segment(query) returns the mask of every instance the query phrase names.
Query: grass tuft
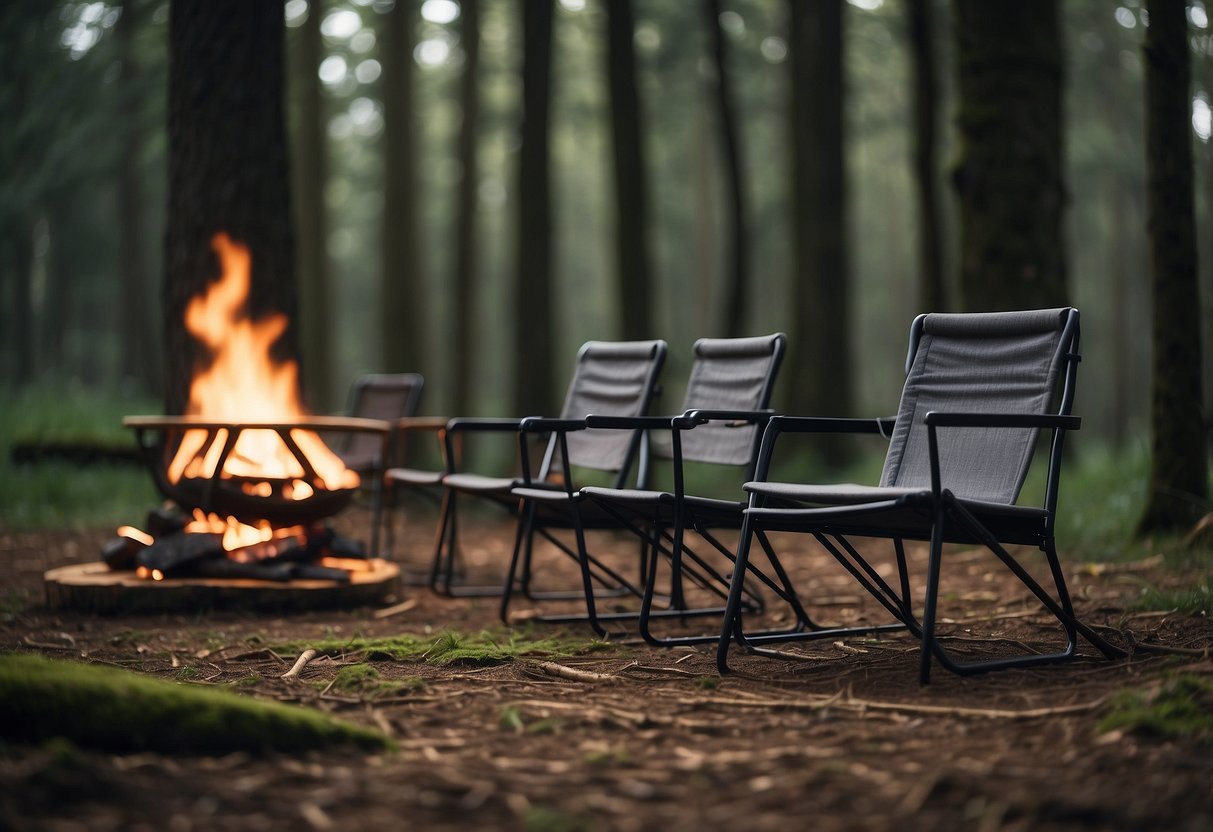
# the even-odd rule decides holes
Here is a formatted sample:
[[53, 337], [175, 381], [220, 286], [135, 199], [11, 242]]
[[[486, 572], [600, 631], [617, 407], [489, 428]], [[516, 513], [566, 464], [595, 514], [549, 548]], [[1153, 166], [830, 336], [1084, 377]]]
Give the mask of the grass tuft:
[[1118, 693], [1111, 702], [1110, 710], [1097, 727], [1100, 732], [1123, 729], [1150, 736], [1172, 739], [1195, 739], [1201, 741], [1213, 741], [1213, 682], [1191, 675], [1180, 675], [1159, 687], [1148, 690], [1129, 690]]
[[564, 657], [583, 654], [607, 648], [606, 642], [595, 639], [556, 636], [540, 639], [531, 638], [529, 634], [518, 632], [498, 633], [486, 631], [471, 635], [445, 631], [436, 636], [421, 636], [410, 634], [384, 638], [327, 639], [321, 642], [293, 643], [276, 647], [279, 651], [294, 652], [308, 648], [316, 649], [319, 653], [332, 656], [362, 656], [368, 661], [383, 660], [420, 662], [436, 666], [459, 665], [485, 666], [505, 664], [529, 657]]

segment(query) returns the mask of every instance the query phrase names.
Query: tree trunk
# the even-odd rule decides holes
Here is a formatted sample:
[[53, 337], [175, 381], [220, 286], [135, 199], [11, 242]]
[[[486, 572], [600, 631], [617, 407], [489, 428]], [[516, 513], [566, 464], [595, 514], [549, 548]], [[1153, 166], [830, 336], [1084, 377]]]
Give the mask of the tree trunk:
[[704, 0], [703, 9], [712, 44], [721, 146], [726, 172], [726, 230], [723, 304], [721, 320], [723, 333], [728, 337], [738, 337], [744, 334], [747, 311], [748, 216], [744, 190], [743, 158], [728, 69], [728, 49], [725, 34], [720, 25], [721, 0]]
[[1185, 4], [1182, 0], [1149, 0], [1150, 25], [1145, 35], [1147, 203], [1153, 306], [1152, 459], [1145, 512], [1138, 527], [1139, 534], [1184, 530], [1209, 510], [1206, 430], [1201, 389], [1200, 305], [1197, 271], [1190, 115], [1190, 63]]
[[960, 215], [960, 305], [969, 311], [1061, 306], [1067, 303], [1063, 215], [1066, 197], [1062, 179], [1062, 70], [1058, 7], [1054, 0], [957, 0], [955, 7], [955, 45], [958, 76], [958, 132], [962, 154], [954, 175]]
[[480, 73], [480, 0], [464, 0], [461, 4], [461, 44], [464, 51], [464, 61], [460, 83], [460, 97], [462, 117], [458, 139], [458, 155], [462, 173], [458, 193], [454, 286], [454, 312], [450, 346], [452, 357], [452, 414], [472, 413], [472, 359], [475, 339], [473, 321], [475, 312], [474, 295], [478, 260], [477, 229], [478, 184], [479, 173], [478, 148], [480, 117], [479, 77]]
[[641, 109], [637, 91], [634, 44], [634, 20], [631, 0], [606, 0], [606, 9], [608, 36], [608, 67], [613, 138], [616, 206], [616, 242], [618, 283], [623, 337], [628, 340], [654, 338], [648, 220], [645, 160]]
[[518, 176], [519, 220], [514, 323], [516, 340], [514, 398], [515, 413], [521, 416], [553, 412], [554, 384], [552, 327], [553, 323], [551, 259], [551, 204], [549, 174], [549, 121], [553, 11], [553, 0], [525, 0], [522, 4], [524, 54], [522, 72], [523, 111]]
[[419, 245], [416, 161], [417, 141], [414, 126], [414, 69], [413, 54], [418, 5], [416, 0], [398, 0], [385, 17], [380, 54], [383, 70], [384, 141], [383, 151], [385, 187], [382, 244], [382, 292], [381, 319], [382, 370], [386, 372], [424, 372], [421, 325], [425, 303]]
[[[846, 220], [847, 210], [844, 147], [844, 100], [842, 50], [843, 28], [843, 0], [806, 3], [788, 0], [790, 23], [791, 116], [794, 223], [794, 317], [790, 364], [790, 410], [802, 414], [846, 415], [851, 411], [853, 391], [850, 363], [850, 310]], [[827, 451], [835, 462], [841, 456], [840, 445], [831, 445]]]
[[120, 16], [114, 29], [119, 61], [120, 122], [125, 132], [121, 152], [119, 185], [120, 247], [119, 263], [122, 297], [119, 307], [121, 370], [147, 392], [159, 391], [160, 377], [155, 358], [159, 355], [150, 304], [153, 290], [144, 258], [147, 234], [143, 221], [145, 204], [142, 170], [143, 139], [144, 135], [143, 120], [139, 117], [141, 80], [133, 42], [141, 5], [133, 0], [123, 0]]
[[283, 105], [283, 8], [278, 0], [173, 0], [170, 11], [168, 155], [169, 190], [165, 256], [164, 313], [166, 369], [165, 400], [167, 413], [181, 413], [185, 409], [192, 372], [206, 357], [202, 348], [185, 329], [183, 317], [188, 301], [218, 277], [218, 261], [211, 247], [213, 236], [222, 230], [251, 249], [252, 269], [248, 311], [254, 319], [272, 312], [283, 312], [291, 322], [272, 350], [275, 360], [297, 359], [297, 305], [293, 266], [293, 243]]
[[913, 106], [914, 112], [913, 165], [918, 207], [919, 312], [947, 311], [948, 305], [942, 257], [942, 220], [939, 208], [937, 152], [937, 110], [938, 88], [935, 51], [934, 18], [931, 9], [932, 0], [907, 0], [913, 75]]
[[314, 412], [333, 410], [334, 398], [331, 333], [335, 327], [331, 304], [327, 247], [327, 226], [324, 193], [328, 175], [327, 116], [318, 70], [324, 51], [320, 28], [325, 6], [322, 0], [311, 0], [306, 20], [292, 36], [290, 86], [295, 104], [296, 119], [292, 131], [293, 166], [295, 194], [296, 247], [300, 305], [300, 329], [304, 362], [302, 382], [305, 399]]

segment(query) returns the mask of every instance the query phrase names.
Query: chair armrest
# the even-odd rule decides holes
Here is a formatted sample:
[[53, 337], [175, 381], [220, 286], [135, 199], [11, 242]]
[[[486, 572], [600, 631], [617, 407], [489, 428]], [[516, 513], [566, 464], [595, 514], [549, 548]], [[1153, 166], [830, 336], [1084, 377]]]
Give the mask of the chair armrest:
[[670, 428], [672, 419], [678, 417], [664, 416], [618, 416], [590, 415], [585, 419], [586, 427], [596, 429], [614, 429], [653, 430]]
[[394, 429], [401, 432], [418, 431], [436, 431], [445, 430], [451, 420], [446, 417], [403, 417], [394, 422]]
[[973, 427], [996, 428], [1031, 428], [1077, 430], [1081, 425], [1081, 417], [1070, 415], [971, 413], [931, 411], [926, 414], [924, 421], [928, 427]]
[[564, 432], [584, 430], [587, 426], [587, 421], [583, 419], [566, 419], [535, 417], [528, 417], [520, 423], [519, 430], [525, 433], [550, 432]]
[[677, 429], [689, 429], [701, 424], [705, 424], [711, 421], [723, 421], [732, 424], [729, 426], [739, 426], [765, 422], [775, 415], [775, 411], [767, 409], [750, 411], [744, 410], [726, 410], [692, 409], [673, 419], [671, 425]]
[[467, 418], [461, 417], [449, 420], [446, 424], [447, 432], [514, 432], [520, 429], [523, 418]]

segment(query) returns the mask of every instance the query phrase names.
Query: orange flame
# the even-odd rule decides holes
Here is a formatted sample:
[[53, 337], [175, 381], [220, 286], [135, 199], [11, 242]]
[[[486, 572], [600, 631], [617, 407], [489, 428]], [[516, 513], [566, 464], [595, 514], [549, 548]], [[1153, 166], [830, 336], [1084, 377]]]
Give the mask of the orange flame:
[[[245, 308], [251, 280], [251, 255], [248, 247], [233, 240], [221, 231], [211, 241], [222, 268], [221, 279], [189, 302], [185, 314], [186, 329], [209, 349], [213, 358], [211, 365], [194, 372], [186, 414], [220, 422], [281, 424], [299, 421], [307, 415], [298, 399], [298, 369], [296, 361], [274, 362], [269, 349], [287, 328], [288, 318], [279, 312], [253, 321]], [[272, 480], [289, 480], [283, 492], [290, 499], [305, 499], [313, 493], [312, 485], [302, 479], [307, 472], [277, 432], [269, 429], [245, 429], [240, 433], [220, 472], [222, 476]], [[208, 447], [209, 431], [187, 430], [167, 471], [170, 482], [177, 483], [181, 477], [208, 478], [214, 475], [229, 431], [218, 429]], [[333, 490], [357, 487], [359, 480], [313, 431], [292, 428], [288, 434], [313, 468], [322, 487]], [[267, 482], [247, 485], [249, 493], [267, 495], [271, 488]]]

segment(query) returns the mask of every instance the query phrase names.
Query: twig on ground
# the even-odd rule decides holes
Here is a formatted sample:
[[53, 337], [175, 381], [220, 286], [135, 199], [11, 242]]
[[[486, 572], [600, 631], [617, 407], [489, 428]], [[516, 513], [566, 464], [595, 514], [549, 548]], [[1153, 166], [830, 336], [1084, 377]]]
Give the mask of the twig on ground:
[[385, 619], [408, 611], [417, 606], [418, 602], [416, 598], [410, 598], [402, 602], [385, 608], [377, 609], [371, 616], [376, 619]]
[[535, 667], [548, 675], [573, 681], [588, 682], [614, 681], [618, 678], [612, 674], [604, 674], [576, 669], [555, 663], [546, 661], [535, 663]]
[[303, 651], [297, 659], [292, 667], [280, 676], [281, 679], [292, 679], [297, 677], [302, 669], [317, 655], [317, 650], [309, 648]]

